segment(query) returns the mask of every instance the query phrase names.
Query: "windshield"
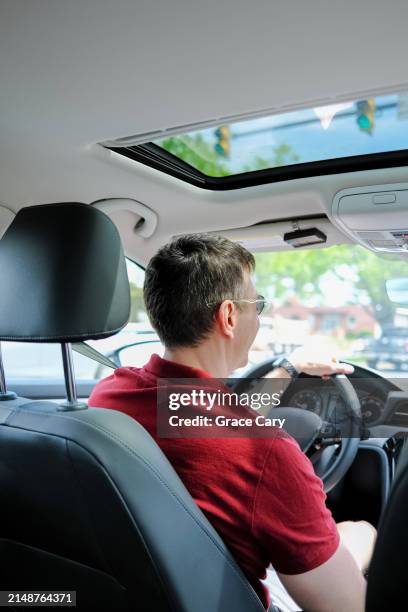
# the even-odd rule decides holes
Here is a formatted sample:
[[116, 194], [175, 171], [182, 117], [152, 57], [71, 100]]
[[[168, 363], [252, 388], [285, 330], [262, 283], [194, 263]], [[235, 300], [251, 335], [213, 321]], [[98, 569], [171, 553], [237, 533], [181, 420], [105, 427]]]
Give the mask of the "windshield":
[[[331, 349], [340, 358], [396, 376], [408, 369], [408, 308], [393, 303], [388, 299], [385, 284], [386, 279], [408, 276], [408, 263], [394, 254], [376, 254], [360, 246], [342, 245], [333, 247], [275, 252], [254, 253], [256, 261], [255, 280], [258, 292], [273, 302], [273, 306], [260, 316], [260, 329], [249, 353], [248, 365], [233, 374], [239, 376], [248, 368], [269, 358], [274, 354], [286, 353], [298, 346], [310, 343], [314, 347], [320, 344]], [[153, 352], [163, 355], [163, 347], [151, 327], [144, 307], [142, 291], [144, 271], [128, 260], [128, 271], [131, 289], [131, 311], [130, 322], [121, 332], [107, 339], [89, 342], [92, 346], [117, 363], [123, 365], [141, 366], [148, 361]], [[11, 379], [21, 378], [62, 379], [63, 372], [59, 344], [32, 344], [3, 342], [2, 346], [7, 377]], [[110, 374], [111, 370], [75, 352], [74, 360], [77, 379], [98, 379]]]
[[391, 277], [407, 276], [408, 263], [394, 254], [376, 254], [360, 246], [342, 245], [332, 247], [286, 252], [256, 253], [255, 283], [259, 292], [272, 301], [273, 305], [260, 320], [260, 329], [250, 352], [249, 364], [261, 362], [273, 353], [288, 352], [300, 345], [307, 345], [329, 347], [339, 358], [395, 375], [408, 369], [408, 308], [389, 302], [384, 282]]

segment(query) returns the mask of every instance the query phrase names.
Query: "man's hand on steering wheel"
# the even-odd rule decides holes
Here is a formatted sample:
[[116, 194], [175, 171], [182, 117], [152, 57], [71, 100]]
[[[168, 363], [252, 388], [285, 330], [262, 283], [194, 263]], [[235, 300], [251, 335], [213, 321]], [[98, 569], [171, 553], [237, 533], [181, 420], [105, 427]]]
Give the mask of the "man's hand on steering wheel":
[[316, 350], [311, 347], [302, 346], [295, 349], [287, 358], [299, 373], [305, 373], [314, 376], [320, 376], [324, 379], [328, 379], [330, 375], [341, 374], [347, 375], [354, 372], [354, 367], [348, 364], [339, 362], [336, 357], [328, 351], [323, 349]]

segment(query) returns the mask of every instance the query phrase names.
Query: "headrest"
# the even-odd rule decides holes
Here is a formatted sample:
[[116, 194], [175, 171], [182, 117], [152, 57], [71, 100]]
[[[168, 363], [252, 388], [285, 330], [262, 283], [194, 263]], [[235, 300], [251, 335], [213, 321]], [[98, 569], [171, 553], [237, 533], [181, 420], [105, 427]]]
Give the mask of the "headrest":
[[128, 321], [130, 309], [130, 292], [125, 260], [118, 232], [115, 225], [105, 214], [89, 205], [78, 203], [59, 203], [28, 207], [20, 210], [0, 241], [0, 340], [42, 342], [70, 342], [108, 337], [119, 331]]

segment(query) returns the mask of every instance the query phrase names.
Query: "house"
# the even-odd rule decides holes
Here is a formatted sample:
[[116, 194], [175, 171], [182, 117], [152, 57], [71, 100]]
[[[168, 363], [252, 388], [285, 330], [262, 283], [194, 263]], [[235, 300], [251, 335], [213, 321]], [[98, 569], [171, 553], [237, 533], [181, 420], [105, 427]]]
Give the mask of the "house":
[[320, 306], [308, 307], [303, 304], [296, 298], [292, 298], [288, 303], [275, 309], [275, 314], [285, 319], [289, 319], [293, 321], [308, 321], [309, 334], [318, 334], [330, 335], [338, 337], [343, 337], [350, 333], [357, 335], [374, 334], [378, 325], [376, 320], [367, 308], [357, 304], [352, 304], [341, 306]]

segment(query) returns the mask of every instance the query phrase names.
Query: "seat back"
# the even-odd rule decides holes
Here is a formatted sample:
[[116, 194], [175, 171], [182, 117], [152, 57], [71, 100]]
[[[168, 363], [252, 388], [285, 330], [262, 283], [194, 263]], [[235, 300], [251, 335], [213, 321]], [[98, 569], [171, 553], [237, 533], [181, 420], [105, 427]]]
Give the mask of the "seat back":
[[129, 317], [130, 293], [124, 256], [117, 228], [106, 215], [92, 207], [81, 203], [59, 203], [21, 209], [0, 241], [0, 268], [2, 272], [2, 290], [0, 294], [0, 340], [61, 343], [68, 402], [63, 407], [53, 403], [10, 398], [0, 361], [0, 549], [1, 558], [0, 585], [1, 590], [77, 590], [77, 608], [84, 610], [98, 609], [167, 612], [255, 612], [263, 609], [260, 601], [219, 537], [199, 509], [156, 443], [133, 418], [116, 411], [99, 408], [90, 409], [77, 401], [70, 343], [108, 337], [122, 329]]
[[401, 610], [407, 607], [407, 597], [406, 592], [408, 556], [408, 447], [405, 441], [404, 447], [400, 455], [396, 475], [386, 507], [378, 529], [378, 535], [372, 560], [370, 565], [367, 589], [366, 608], [367, 612], [382, 612], [386, 610]]
[[77, 608], [85, 610], [101, 608], [111, 610], [205, 612], [260, 612], [263, 606], [222, 541], [200, 510], [153, 439], [136, 421], [121, 412], [100, 408], [64, 412], [54, 403], [20, 399], [0, 402], [0, 492], [5, 503], [0, 504], [0, 553], [2, 558], [1, 589], [72, 590], [77, 592]]

